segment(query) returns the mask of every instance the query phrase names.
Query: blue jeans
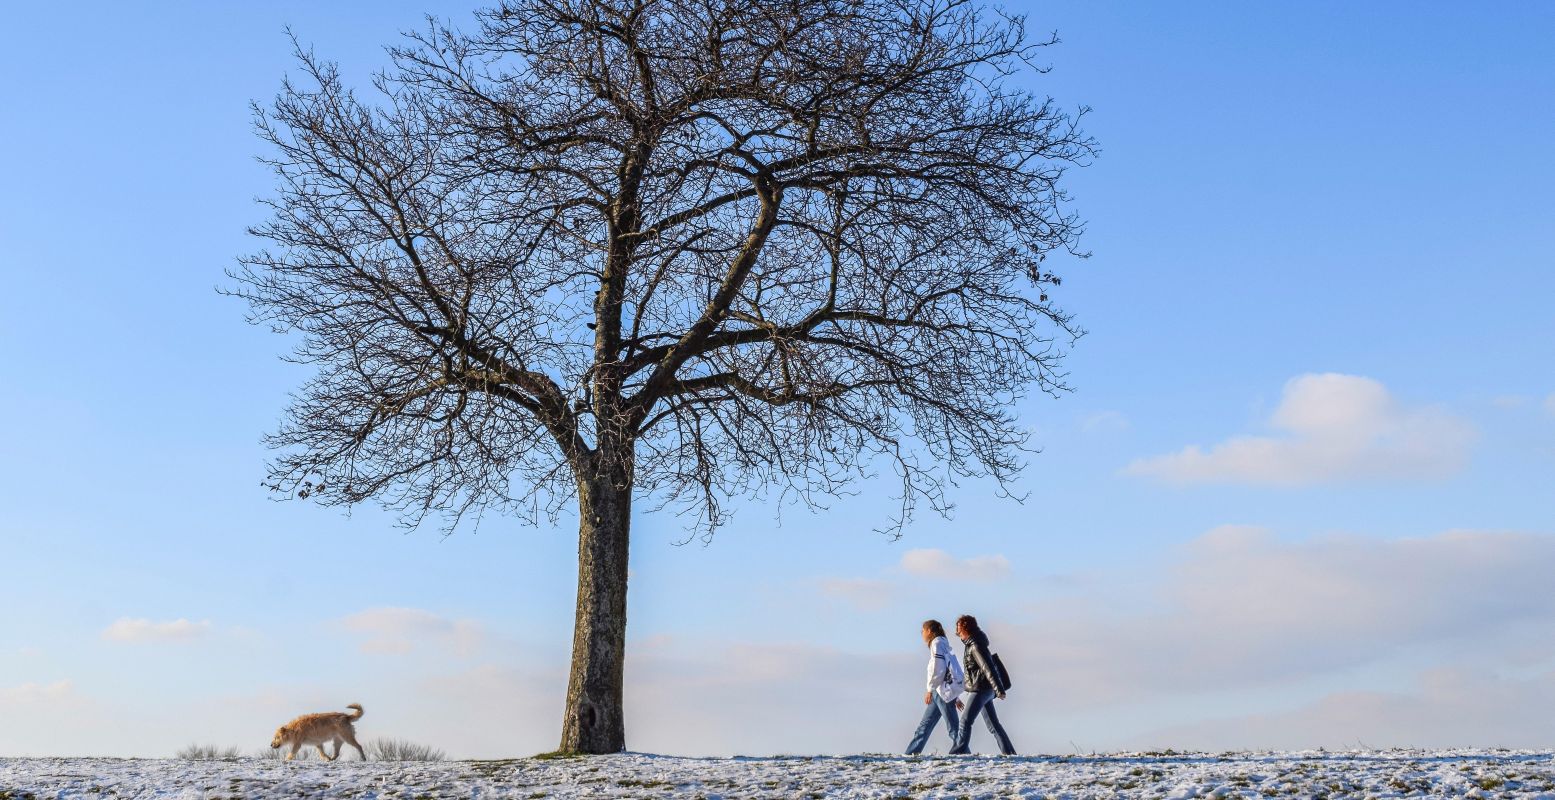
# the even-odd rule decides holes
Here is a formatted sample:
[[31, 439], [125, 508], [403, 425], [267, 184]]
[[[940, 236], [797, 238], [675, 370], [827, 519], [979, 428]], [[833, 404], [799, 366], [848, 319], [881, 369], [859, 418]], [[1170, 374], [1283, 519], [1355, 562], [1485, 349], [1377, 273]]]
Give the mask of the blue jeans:
[[1007, 755], [1016, 755], [1015, 750], [1008, 736], [998, 720], [993, 703], [995, 692], [991, 689], [985, 689], [975, 693], [966, 703], [965, 712], [960, 721], [955, 746], [949, 753], [954, 754], [966, 754], [970, 752], [970, 737], [971, 727], [980, 713], [984, 715], [986, 726], [996, 740], [1002, 754]]
[[958, 727], [958, 715], [953, 700], [949, 702], [944, 701], [937, 691], [932, 693], [932, 703], [928, 704], [912, 739], [905, 752], [908, 756], [921, 753], [928, 741], [941, 716], [945, 718], [947, 731], [950, 736], [952, 748], [955, 745]]

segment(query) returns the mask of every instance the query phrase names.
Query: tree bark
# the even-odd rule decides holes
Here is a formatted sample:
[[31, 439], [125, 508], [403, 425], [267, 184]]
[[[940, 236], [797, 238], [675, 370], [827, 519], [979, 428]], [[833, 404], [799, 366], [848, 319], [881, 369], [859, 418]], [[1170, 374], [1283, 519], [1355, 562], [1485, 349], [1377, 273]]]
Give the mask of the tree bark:
[[623, 678], [631, 498], [631, 455], [596, 458], [588, 470], [580, 470], [578, 483], [580, 511], [577, 602], [573, 648], [560, 751], [567, 753], [603, 754], [624, 751]]

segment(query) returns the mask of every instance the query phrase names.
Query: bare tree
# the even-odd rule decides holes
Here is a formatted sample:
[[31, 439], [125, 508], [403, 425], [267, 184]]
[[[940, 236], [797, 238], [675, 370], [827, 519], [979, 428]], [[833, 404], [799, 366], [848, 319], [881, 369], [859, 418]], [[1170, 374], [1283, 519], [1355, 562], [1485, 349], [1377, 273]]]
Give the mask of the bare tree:
[[1049, 252], [1073, 249], [1079, 230], [1059, 183], [1065, 169], [1094, 153], [1073, 114], [1012, 84], [1040, 71], [1021, 22], [963, 0], [512, 0], [480, 14], [474, 34], [435, 21], [390, 52], [393, 66], [375, 80], [375, 100], [360, 100], [331, 65], [299, 47], [304, 83], [287, 82], [272, 106], [254, 112], [279, 184], [270, 220], [253, 231], [277, 246], [244, 259], [235, 293], [250, 301], [254, 319], [298, 335], [297, 360], [318, 366], [273, 437], [272, 489], [337, 505], [377, 498], [414, 525], [441, 514], [449, 526], [488, 510], [552, 519], [574, 500], [580, 517], [576, 629], [560, 750], [595, 753], [621, 751], [629, 522], [634, 496], [686, 514], [693, 535], [711, 536], [735, 496], [789, 496], [814, 504], [880, 469], [899, 477], [901, 510], [885, 527], [895, 532], [920, 501], [944, 511], [946, 488], [960, 476], [1013, 477], [1027, 438], [1008, 409], [1028, 391], [1062, 389], [1054, 338], [1077, 333], [1044, 293], [1060, 281], [1043, 267]]

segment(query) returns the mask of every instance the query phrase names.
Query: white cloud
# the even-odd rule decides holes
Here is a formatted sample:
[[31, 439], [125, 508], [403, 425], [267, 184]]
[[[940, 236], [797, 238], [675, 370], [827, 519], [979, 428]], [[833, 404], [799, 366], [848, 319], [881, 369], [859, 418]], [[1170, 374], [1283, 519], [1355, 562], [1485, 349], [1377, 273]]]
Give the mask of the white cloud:
[[959, 560], [943, 550], [935, 549], [913, 549], [903, 554], [899, 567], [911, 575], [938, 579], [986, 582], [1000, 580], [1008, 575], [1010, 566], [1008, 560], [1002, 555], [980, 556]]
[[129, 642], [184, 641], [200, 638], [209, 632], [211, 625], [209, 621], [194, 622], [181, 618], [176, 620], [155, 622], [146, 618], [119, 618], [101, 632], [102, 638], [112, 641]]
[[1131, 426], [1130, 420], [1120, 412], [1108, 410], [1089, 414], [1082, 419], [1080, 426], [1082, 431], [1087, 433], [1100, 432], [1115, 432], [1128, 430]]
[[1529, 397], [1522, 395], [1501, 395], [1492, 399], [1492, 403], [1495, 407], [1503, 409], [1515, 409], [1525, 407], [1529, 402]]
[[[1266, 530], [1242, 525], [1213, 529], [1182, 549], [1173, 563], [1153, 571], [1140, 596], [1119, 610], [1106, 608], [1108, 588], [1094, 589], [1038, 610], [1025, 623], [985, 625], [1006, 641], [1033, 673], [1027, 683], [1047, 707], [1075, 710], [1206, 692], [1273, 687], [1409, 655], [1481, 652], [1504, 658], [1533, 631], [1555, 632], [1555, 594], [1548, 591], [1548, 575], [1555, 570], [1555, 537], [1529, 534], [1451, 531], [1428, 537], [1385, 540], [1352, 535], [1330, 535], [1297, 542], [1282, 541]], [[1115, 587], [1129, 584], [1126, 575], [1114, 575], [1108, 583]], [[1549, 660], [1555, 653], [1544, 653], [1533, 660]]]
[[[1393, 540], [1338, 533], [1295, 540], [1253, 526], [1221, 526], [1141, 567], [1113, 568], [1033, 594], [1030, 583], [985, 587], [926, 586], [936, 598], [947, 588], [1010, 592], [1006, 602], [978, 603], [978, 615], [1017, 682], [999, 713], [1021, 752], [1068, 752], [1071, 738], [1085, 749], [1350, 745], [1524, 745], [1548, 740], [1547, 710], [1555, 700], [1555, 603], [1546, 578], [1555, 571], [1555, 536], [1470, 530]], [[628, 640], [626, 672], [627, 745], [633, 750], [693, 755], [891, 752], [904, 747], [921, 710], [922, 653], [914, 617], [889, 621], [895, 601], [879, 614], [900, 633], [871, 653], [849, 644], [864, 615], [802, 617], [782, 629], [736, 626], [754, 642], [660, 634]], [[248, 698], [189, 694], [173, 714], [161, 703], [118, 710], [96, 701], [72, 712], [69, 684], [31, 684], [0, 691], [1, 713], [44, 732], [0, 736], [0, 752], [165, 754], [188, 742], [196, 729], [207, 740], [260, 747], [264, 733], [294, 714], [362, 702], [368, 711], [367, 736], [399, 736], [445, 748], [452, 757], [511, 757], [555, 748], [567, 679], [567, 642], [559, 638], [542, 648], [492, 657], [498, 642], [485, 646], [482, 659], [447, 670], [402, 669], [367, 656], [354, 656], [373, 678], [362, 684], [360, 668], [261, 678]], [[375, 608], [351, 616], [349, 626], [380, 651], [457, 646], [458, 637], [479, 631], [426, 610]], [[899, 567], [871, 581], [836, 582], [834, 591], [868, 594], [887, 585], [904, 600], [914, 577]], [[973, 747], [986, 753], [990, 739], [979, 726]], [[943, 730], [930, 743], [943, 752]]]
[[[628, 749], [640, 752], [692, 755], [889, 752], [904, 747], [922, 711], [922, 661], [918, 646], [884, 654], [849, 652], [811, 642], [788, 640], [760, 644], [664, 636], [628, 641], [625, 671], [625, 707]], [[565, 647], [520, 661], [481, 662], [459, 671], [417, 676], [386, 672], [379, 693], [395, 701], [374, 703], [370, 694], [348, 693], [367, 707], [367, 720], [360, 725], [369, 736], [401, 737], [438, 746], [455, 758], [507, 758], [555, 749], [560, 734], [567, 681], [567, 653]], [[347, 701], [345, 691], [311, 702], [296, 701], [267, 715], [256, 712], [250, 727], [267, 730], [297, 711], [323, 710]], [[933, 746], [944, 752], [943, 729], [939, 730]]]
[[[1555, 566], [1555, 535], [1456, 530], [1396, 540], [1342, 533], [1291, 541], [1261, 527], [1228, 525], [1212, 529], [1141, 570], [1117, 568], [1031, 594], [1023, 583], [1015, 601], [980, 609], [979, 617], [1018, 681], [999, 713], [1021, 752], [1069, 751], [1071, 737], [1087, 748], [1164, 747], [1339, 746], [1362, 736], [1369, 744], [1529, 743], [1547, 736], [1548, 721], [1518, 708], [1519, 698], [1546, 710], [1554, 684], [1505, 685], [1470, 715], [1474, 684], [1449, 691], [1431, 682], [1453, 670], [1504, 669], [1522, 674], [1555, 668], [1555, 633], [1555, 596], [1546, 586]], [[815, 642], [693, 642], [657, 637], [628, 645], [627, 708], [631, 749], [682, 754], [888, 752], [904, 746], [921, 705], [919, 652], [905, 641], [900, 652], [846, 652]], [[888, 577], [825, 584], [834, 595], [871, 597], [888, 586], [904, 600], [909, 563], [954, 572], [973, 561], [922, 550]], [[1342, 697], [1355, 699], [1355, 717], [1316, 714], [1308, 722], [1282, 715], [1348, 687]], [[1358, 674], [1396, 676], [1399, 696], [1375, 698]], [[836, 724], [815, 725], [817, 703], [830, 704]], [[1411, 702], [1422, 704], [1399, 724], [1385, 716]], [[985, 752], [991, 743], [979, 725], [973, 746]], [[904, 639], [911, 640], [916, 617], [902, 621]], [[1279, 721], [1302, 722], [1281, 739]], [[1454, 714], [1472, 722], [1455, 729]]]
[[893, 601], [895, 594], [893, 585], [887, 581], [867, 578], [822, 578], [817, 583], [822, 594], [845, 600], [861, 610], [874, 611], [886, 608]]
[[[368, 709], [376, 716], [375, 736], [396, 737], [435, 745], [456, 758], [507, 758], [554, 750], [558, 744], [567, 682], [565, 651], [545, 659], [553, 668], [548, 670], [502, 663], [483, 663], [453, 674], [427, 676], [394, 688], [399, 696], [416, 700]], [[633, 749], [641, 749], [633, 729], [638, 720], [628, 717], [628, 731]]]
[[72, 682], [68, 680], [61, 680], [45, 684], [29, 682], [9, 687], [0, 687], [0, 705], [7, 706], [41, 703], [49, 703], [69, 698], [75, 693]]
[[1481, 670], [1458, 667], [1427, 669], [1393, 691], [1345, 691], [1331, 693], [1294, 710], [1229, 717], [1167, 727], [1139, 738], [1135, 745], [1142, 748], [1173, 747], [1211, 750], [1262, 749], [1352, 748], [1358, 745], [1436, 748], [1494, 746], [1548, 748], [1548, 709], [1555, 705], [1555, 672], [1524, 678], [1509, 678]]
[[905, 552], [893, 569], [884, 569], [882, 577], [822, 577], [812, 583], [822, 596], [842, 600], [861, 612], [877, 613], [893, 608], [901, 599], [923, 591], [922, 579], [988, 584], [997, 582], [1008, 576], [1010, 569], [1009, 561], [1000, 554], [960, 559], [940, 549], [913, 549]]
[[[626, 704], [629, 749], [684, 755], [747, 755], [888, 752], [904, 747], [922, 710], [922, 661], [917, 648], [896, 653], [855, 653], [802, 641], [762, 643], [681, 642], [652, 649], [628, 648]], [[942, 753], [944, 729], [939, 729], [934, 744]]]
[[1268, 422], [1283, 436], [1239, 436], [1207, 449], [1194, 444], [1172, 454], [1138, 459], [1123, 470], [1128, 474], [1152, 477], [1176, 483], [1244, 483], [1292, 485], [1359, 479], [1429, 479], [1446, 477], [1463, 469], [1476, 434], [1468, 423], [1436, 407], [1402, 408], [1379, 381], [1363, 377], [1329, 373], [1302, 375], [1287, 382], [1281, 403]]
[[395, 607], [380, 607], [365, 610], [342, 618], [339, 623], [348, 630], [364, 636], [359, 649], [366, 653], [395, 654], [409, 653], [424, 645], [451, 649], [461, 656], [469, 656], [483, 644], [484, 634], [480, 624], [470, 620], [453, 620], [423, 609]]
[[10, 756], [101, 754], [102, 739], [115, 737], [123, 741], [126, 725], [106, 724], [100, 704], [91, 702], [78, 691], [73, 681], [63, 679], [47, 682], [25, 682], [18, 685], [0, 686], [0, 753]]

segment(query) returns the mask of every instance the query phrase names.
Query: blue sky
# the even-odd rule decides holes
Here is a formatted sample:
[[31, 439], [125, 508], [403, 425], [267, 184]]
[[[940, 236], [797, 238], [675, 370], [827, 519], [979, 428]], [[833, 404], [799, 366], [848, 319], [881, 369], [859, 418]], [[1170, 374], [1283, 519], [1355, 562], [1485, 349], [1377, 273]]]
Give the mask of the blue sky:
[[[1072, 395], [1031, 398], [1019, 410], [1041, 447], [1021, 480], [1022, 506], [973, 481], [959, 488], [952, 520], [923, 516], [896, 542], [872, 532], [891, 509], [888, 485], [870, 485], [821, 514], [748, 503], [711, 545], [684, 544], [675, 518], [636, 518], [629, 615], [628, 746], [675, 753], [891, 751], [903, 746], [920, 709], [918, 621], [976, 611], [1023, 680], [1002, 715], [1021, 750], [1419, 744], [1552, 745], [1545, 718], [1555, 699], [1555, 609], [1544, 578], [1555, 568], [1555, 314], [1554, 6], [1547, 4], [1147, 4], [1019, 3], [1033, 31], [1058, 30], [1063, 40], [1032, 85], [1068, 105], [1086, 104], [1104, 155], [1070, 183], [1094, 258], [1063, 263], [1062, 301], [1090, 332], [1071, 352]], [[401, 531], [371, 506], [346, 514], [265, 496], [260, 442], [307, 371], [278, 361], [285, 340], [243, 322], [244, 307], [217, 294], [270, 187], [246, 103], [271, 97], [290, 66], [284, 25], [360, 80], [385, 62], [380, 48], [428, 12], [466, 20], [469, 7], [418, 2], [28, 6], [13, 10], [0, 97], [5, 192], [0, 193], [0, 357], [8, 369], [0, 413], [0, 717], [34, 724], [0, 726], [0, 754], [165, 755], [195, 740], [257, 748], [291, 714], [363, 702], [366, 735], [407, 735], [467, 756], [519, 755], [555, 746], [570, 636], [576, 544], [570, 523], [536, 529], [489, 517], [477, 532]], [[818, 706], [844, 719], [818, 725]]]

